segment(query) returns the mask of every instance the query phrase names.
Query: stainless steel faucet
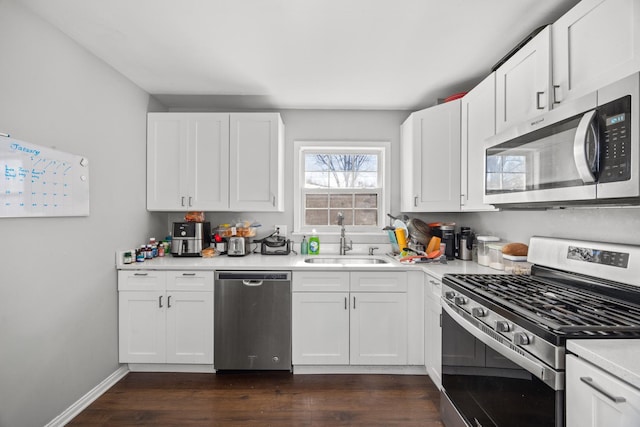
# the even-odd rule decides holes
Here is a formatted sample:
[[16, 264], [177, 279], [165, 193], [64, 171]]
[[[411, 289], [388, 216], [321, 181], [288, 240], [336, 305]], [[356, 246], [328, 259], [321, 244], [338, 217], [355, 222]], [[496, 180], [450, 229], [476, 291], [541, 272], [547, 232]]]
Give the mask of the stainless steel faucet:
[[338, 213], [337, 221], [338, 219], [338, 224], [341, 228], [340, 244], [339, 255], [345, 255], [347, 251], [352, 250], [352, 243], [351, 239], [347, 245], [345, 234], [344, 219], [344, 215], [342, 211]]

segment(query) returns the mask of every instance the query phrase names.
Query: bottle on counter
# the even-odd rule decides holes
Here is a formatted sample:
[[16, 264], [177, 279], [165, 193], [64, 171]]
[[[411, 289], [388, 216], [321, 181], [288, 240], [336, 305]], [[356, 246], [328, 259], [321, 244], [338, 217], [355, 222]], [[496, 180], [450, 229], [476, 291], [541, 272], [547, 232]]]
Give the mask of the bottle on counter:
[[126, 264], [130, 264], [133, 262], [133, 258], [132, 253], [131, 251], [125, 251], [123, 255], [123, 263]]
[[300, 251], [301, 255], [307, 255], [308, 253], [308, 242], [305, 235], [303, 238], [301, 242], [301, 246]]
[[312, 234], [309, 239], [308, 249], [308, 253], [311, 255], [319, 255], [320, 249], [320, 241], [315, 229], [312, 229]]
[[151, 237], [149, 243], [150, 248], [151, 246], [152, 254], [152, 258], [154, 258], [158, 256], [158, 250], [157, 243], [155, 237]]
[[144, 245], [143, 245], [138, 249], [136, 249], [136, 262], [143, 262], [145, 261], [146, 253]]
[[163, 241], [160, 241], [157, 247], [159, 257], [164, 257], [165, 255], [165, 246]]

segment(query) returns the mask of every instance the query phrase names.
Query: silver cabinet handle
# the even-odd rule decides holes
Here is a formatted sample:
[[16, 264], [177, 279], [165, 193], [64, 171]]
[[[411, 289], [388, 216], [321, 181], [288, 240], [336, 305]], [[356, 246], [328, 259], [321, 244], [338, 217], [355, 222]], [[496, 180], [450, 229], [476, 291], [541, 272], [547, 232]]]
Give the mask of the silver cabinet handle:
[[276, 199], [275, 194], [272, 198], [272, 203], [275, 208], [276, 205]]
[[615, 396], [602, 388], [602, 387], [595, 383], [591, 377], [580, 377], [581, 381], [600, 393], [615, 403], [622, 403], [626, 401], [626, 398], [619, 396]]
[[183, 273], [182, 276], [194, 276], [197, 274], [195, 273]]
[[192, 198], [190, 195], [188, 198], [188, 206], [191, 207], [192, 205]]
[[170, 308], [171, 308], [171, 296], [168, 296], [167, 303], [167, 307]]
[[347, 299], [348, 300], [346, 296], [344, 299], [344, 307], [346, 311], [348, 308], [348, 303]]
[[417, 207], [418, 205], [418, 196], [414, 196], [414, 207]]
[[147, 273], [134, 273], [134, 276], [146, 276], [149, 274]]
[[442, 284], [439, 281], [429, 280], [430, 283], [436, 286], [440, 286]]
[[159, 308], [162, 308], [163, 307], [162, 302], [162, 295], [160, 295], [158, 299], [159, 303]]
[[353, 309], [356, 309], [356, 298], [354, 295], [353, 300]]
[[560, 85], [553, 85], [553, 104], [560, 104], [561, 102], [558, 98], [557, 94], [557, 90], [560, 89]]
[[546, 92], [541, 91], [540, 92], [536, 92], [536, 109], [541, 110], [545, 109], [544, 108], [544, 107], [540, 105], [540, 96], [544, 94]]
[[183, 206], [184, 208], [185, 204], [185, 198], [183, 195], [181, 198], [181, 206]]

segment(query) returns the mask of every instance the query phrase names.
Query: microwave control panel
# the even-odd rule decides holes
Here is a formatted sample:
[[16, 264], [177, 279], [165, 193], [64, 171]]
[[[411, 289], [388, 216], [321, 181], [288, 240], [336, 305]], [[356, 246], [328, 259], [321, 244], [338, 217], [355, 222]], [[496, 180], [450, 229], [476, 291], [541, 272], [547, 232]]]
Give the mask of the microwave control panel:
[[599, 182], [603, 183], [608, 182], [624, 181], [630, 179], [631, 173], [631, 128], [630, 123], [631, 111], [631, 96], [628, 95], [624, 97], [606, 104], [598, 108], [603, 125], [602, 142], [600, 149], [600, 165]]

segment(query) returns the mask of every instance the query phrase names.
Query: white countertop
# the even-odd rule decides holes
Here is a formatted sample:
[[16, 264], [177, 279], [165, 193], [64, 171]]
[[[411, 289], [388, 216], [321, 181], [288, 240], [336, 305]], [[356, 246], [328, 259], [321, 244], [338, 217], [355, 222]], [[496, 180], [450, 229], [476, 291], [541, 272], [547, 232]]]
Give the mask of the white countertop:
[[[159, 257], [140, 263], [123, 264], [122, 259], [122, 252], [117, 252], [116, 257], [116, 268], [122, 270], [225, 270], [229, 269], [236, 270], [325, 270], [329, 268], [342, 268], [336, 264], [315, 264], [305, 263], [303, 259], [314, 257], [306, 255], [272, 255], [250, 254], [242, 257], [216, 256], [211, 258], [193, 257], [175, 257], [171, 256]], [[459, 260], [449, 261], [445, 264], [434, 263], [410, 264], [401, 263], [388, 255], [378, 255], [374, 257], [390, 261], [386, 264], [370, 264], [344, 267], [350, 270], [396, 270], [400, 271], [413, 270], [421, 270], [441, 279], [443, 275], [449, 273], [472, 274], [501, 274], [501, 271], [478, 265], [476, 262]], [[368, 258], [368, 255], [320, 255], [319, 258], [326, 257], [332, 257], [344, 259], [353, 258]]]
[[577, 340], [567, 340], [567, 350], [634, 386], [640, 390], [640, 344], [640, 339], [597, 339]]

